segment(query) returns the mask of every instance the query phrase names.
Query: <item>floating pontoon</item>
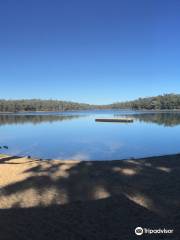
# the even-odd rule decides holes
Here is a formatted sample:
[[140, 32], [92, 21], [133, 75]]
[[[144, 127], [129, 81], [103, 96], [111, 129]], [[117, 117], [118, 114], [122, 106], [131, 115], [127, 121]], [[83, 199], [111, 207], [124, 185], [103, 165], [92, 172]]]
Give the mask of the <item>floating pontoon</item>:
[[134, 119], [132, 118], [112, 118], [114, 119], [108, 118], [102, 118], [98, 119], [95, 119], [96, 122], [115, 122], [126, 123], [130, 123], [134, 121]]

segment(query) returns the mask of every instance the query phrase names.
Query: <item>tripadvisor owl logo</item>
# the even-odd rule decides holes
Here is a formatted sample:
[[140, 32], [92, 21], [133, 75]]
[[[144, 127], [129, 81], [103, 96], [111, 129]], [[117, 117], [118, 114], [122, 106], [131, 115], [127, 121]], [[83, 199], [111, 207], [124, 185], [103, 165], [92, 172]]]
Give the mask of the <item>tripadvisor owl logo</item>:
[[135, 234], [139, 236], [143, 234], [143, 228], [139, 227], [138, 226], [135, 230]]
[[174, 233], [174, 229], [165, 229], [167, 228], [160, 229], [162, 228], [156, 229], [144, 228], [140, 227], [136, 227], [135, 230], [135, 234], [139, 236], [143, 235], [144, 234], [172, 234]]

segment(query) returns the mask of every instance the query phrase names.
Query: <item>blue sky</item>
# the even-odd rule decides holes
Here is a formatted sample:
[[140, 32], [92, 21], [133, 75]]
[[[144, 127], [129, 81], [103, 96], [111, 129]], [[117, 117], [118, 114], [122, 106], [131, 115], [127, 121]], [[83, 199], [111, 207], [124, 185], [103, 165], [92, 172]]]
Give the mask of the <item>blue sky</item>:
[[33, 0], [29, 1], [23, 0], [1, 0], [0, 6], [0, 98], [14, 99], [21, 98], [28, 98], [59, 99], [103, 104], [165, 93], [180, 93], [180, 33], [179, 29], [180, 19], [180, 0], [93, 0], [89, 1], [83, 0]]

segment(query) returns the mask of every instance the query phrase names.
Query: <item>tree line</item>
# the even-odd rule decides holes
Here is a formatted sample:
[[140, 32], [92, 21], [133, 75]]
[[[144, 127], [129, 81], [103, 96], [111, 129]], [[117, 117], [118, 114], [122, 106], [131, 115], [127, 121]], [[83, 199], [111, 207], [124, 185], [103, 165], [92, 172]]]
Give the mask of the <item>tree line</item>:
[[72, 102], [55, 100], [42, 100], [38, 99], [22, 100], [3, 100], [5, 99], [0, 100], [0, 112], [18, 112], [25, 111], [29, 112], [40, 111], [64, 111], [79, 110], [102, 109], [126, 109], [143, 110], [141, 109], [148, 110], [176, 110], [180, 109], [180, 94], [163, 94], [165, 95], [161, 95], [154, 97], [140, 98], [138, 99], [133, 101], [119, 102], [107, 105], [91, 105], [89, 104]]
[[111, 108], [114, 109], [124, 109], [145, 110], [176, 110], [180, 109], [180, 94], [163, 94], [165, 95], [161, 95], [154, 97], [140, 98], [136, 100], [132, 101], [122, 102], [111, 104]]
[[29, 112], [40, 111], [59, 111], [78, 110], [84, 110], [93, 108], [88, 104], [71, 102], [54, 100], [42, 100], [38, 99], [22, 100], [2, 100], [4, 99], [0, 100], [0, 112], [16, 112], [25, 111]]

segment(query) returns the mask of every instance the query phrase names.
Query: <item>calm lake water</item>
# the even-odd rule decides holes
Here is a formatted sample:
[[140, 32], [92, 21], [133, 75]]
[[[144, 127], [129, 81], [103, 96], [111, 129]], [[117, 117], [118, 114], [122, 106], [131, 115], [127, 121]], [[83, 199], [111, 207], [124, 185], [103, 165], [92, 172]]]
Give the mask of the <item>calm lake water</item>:
[[[47, 159], [55, 158], [62, 159], [100, 160], [108, 160], [132, 158], [168, 154], [180, 153], [180, 113], [169, 113], [121, 111], [102, 110], [104, 111], [93, 111], [57, 113], [42, 113], [10, 114], [0, 114], [0, 145], [8, 145], [9, 150], [1, 150], [1, 153], [16, 155], [29, 155], [40, 158]], [[132, 123], [105, 123], [95, 122], [95, 118], [114, 117], [126, 116], [129, 115], [136, 120]]]

